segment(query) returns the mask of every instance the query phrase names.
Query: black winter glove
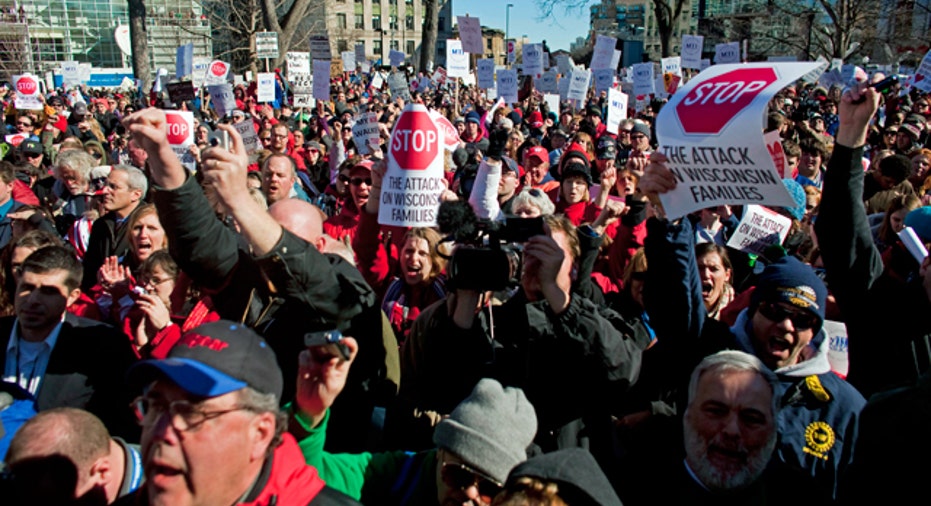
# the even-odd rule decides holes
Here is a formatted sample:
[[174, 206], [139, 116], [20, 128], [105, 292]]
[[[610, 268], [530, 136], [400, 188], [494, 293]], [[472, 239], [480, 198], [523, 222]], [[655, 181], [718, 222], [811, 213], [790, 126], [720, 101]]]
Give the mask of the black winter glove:
[[489, 137], [489, 146], [487, 150], [487, 158], [500, 162], [509, 137], [510, 131], [505, 128], [499, 128], [494, 130]]

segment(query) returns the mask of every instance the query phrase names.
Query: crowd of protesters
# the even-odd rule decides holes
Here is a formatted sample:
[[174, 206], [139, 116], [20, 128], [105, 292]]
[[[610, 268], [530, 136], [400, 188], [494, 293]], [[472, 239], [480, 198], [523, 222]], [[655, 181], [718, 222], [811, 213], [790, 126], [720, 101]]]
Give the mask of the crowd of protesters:
[[[931, 241], [931, 95], [894, 88], [883, 95], [859, 82], [846, 91], [798, 81], [770, 101], [765, 131], [778, 130], [786, 158], [786, 186], [796, 205], [773, 210], [792, 220], [787, 240], [757, 256], [727, 247], [745, 210], [739, 205], [718, 205], [677, 220], [667, 219], [658, 198], [677, 184], [656, 144], [655, 119], [664, 102], [656, 99], [622, 119], [615, 135], [606, 128], [608, 105], [605, 92], [552, 109], [528, 83], [515, 104], [489, 99], [482, 89], [438, 81], [403, 98], [373, 87], [371, 76], [356, 71], [331, 79], [332, 100], [294, 108], [283, 76], [275, 103], [259, 104], [254, 84], [235, 87], [237, 109], [220, 118], [206, 95], [174, 105], [166, 94], [77, 88], [46, 93], [42, 110], [16, 110], [12, 93], [2, 96], [8, 140], [0, 166], [0, 353], [3, 360], [0, 455], [6, 457], [0, 500], [5, 504], [572, 504], [863, 504], [867, 500], [920, 500], [931, 362], [931, 268], [911, 255], [897, 234], [909, 226], [924, 244]], [[419, 102], [449, 119], [459, 133], [458, 147], [444, 155], [443, 209], [492, 224], [510, 218], [539, 218], [543, 228], [520, 244], [521, 269], [506, 286], [484, 289], [450, 273], [459, 231], [379, 225], [379, 206], [391, 129], [408, 102]], [[182, 158], [168, 145], [164, 108], [194, 111], [194, 142]], [[381, 144], [360, 149], [352, 139], [354, 118], [376, 112]], [[234, 124], [251, 123], [262, 148], [249, 153]]]

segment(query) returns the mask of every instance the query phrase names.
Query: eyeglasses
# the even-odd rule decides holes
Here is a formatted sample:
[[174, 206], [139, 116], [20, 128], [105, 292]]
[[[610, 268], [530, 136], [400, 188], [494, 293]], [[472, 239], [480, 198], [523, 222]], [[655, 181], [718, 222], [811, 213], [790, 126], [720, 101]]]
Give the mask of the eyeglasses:
[[814, 328], [816, 326], [818, 319], [815, 315], [806, 311], [793, 311], [778, 303], [767, 303], [765, 302], [760, 304], [758, 309], [761, 315], [774, 322], [782, 322], [789, 319], [797, 330], [806, 330]]
[[26, 158], [33, 159], [41, 157], [43, 155], [40, 153], [31, 153], [27, 152], [22, 155]]
[[356, 177], [350, 179], [350, 183], [354, 186], [360, 186], [364, 183], [368, 186], [372, 186], [372, 179], [370, 178], [366, 178]]
[[25, 122], [21, 121], [17, 121], [16, 124], [17, 126], [32, 127], [32, 123]]
[[130, 406], [141, 426], [149, 426], [159, 420], [161, 416], [167, 412], [170, 417], [170, 424], [178, 433], [194, 429], [206, 421], [232, 412], [245, 410], [251, 412], [254, 408], [246, 406], [235, 406], [227, 410], [208, 411], [201, 409], [194, 404], [184, 400], [179, 400], [169, 403], [144, 396], [140, 396], [133, 401]]
[[350, 182], [350, 178], [348, 176], [341, 174], [336, 178], [339, 180], [339, 181], [345, 184]]
[[153, 288], [158, 286], [168, 281], [172, 281], [176, 278], [171, 277], [167, 277], [163, 279], [154, 278], [150, 278], [140, 277], [138, 281], [139, 285], [143, 287], [152, 286]]
[[441, 469], [441, 476], [445, 485], [456, 490], [464, 490], [473, 486], [477, 488], [481, 501], [486, 504], [490, 504], [495, 496], [502, 490], [503, 485], [482, 476], [478, 472], [463, 464], [451, 462], [443, 462]]
[[263, 142], [269, 142], [271, 141], [271, 137], [262, 137], [259, 139]]

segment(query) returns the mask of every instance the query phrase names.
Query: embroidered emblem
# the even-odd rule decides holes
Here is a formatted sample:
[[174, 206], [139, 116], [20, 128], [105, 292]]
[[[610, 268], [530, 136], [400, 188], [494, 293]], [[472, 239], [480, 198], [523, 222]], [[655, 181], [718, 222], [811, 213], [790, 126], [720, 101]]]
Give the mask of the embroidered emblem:
[[826, 423], [822, 421], [816, 421], [811, 423], [806, 427], [805, 434], [806, 445], [803, 449], [804, 452], [814, 456], [823, 460], [828, 460], [828, 453], [835, 443], [835, 435], [833, 429]]

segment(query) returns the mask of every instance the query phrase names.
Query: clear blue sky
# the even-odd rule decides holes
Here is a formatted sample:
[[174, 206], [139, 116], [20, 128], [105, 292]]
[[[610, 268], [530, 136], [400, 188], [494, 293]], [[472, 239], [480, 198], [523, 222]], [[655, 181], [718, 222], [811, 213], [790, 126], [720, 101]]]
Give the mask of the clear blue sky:
[[[560, 49], [569, 50], [570, 43], [578, 37], [585, 37], [589, 29], [589, 12], [587, 7], [580, 11], [575, 9], [568, 13], [561, 6], [548, 18], [541, 20], [536, 0], [452, 0], [453, 16], [463, 16], [467, 13], [471, 16], [479, 18], [482, 25], [503, 30], [506, 28], [506, 6], [509, 2], [515, 6], [510, 9], [509, 37], [516, 38], [527, 35], [532, 43], [545, 40], [552, 51]], [[588, 6], [595, 2], [587, 2]]]

